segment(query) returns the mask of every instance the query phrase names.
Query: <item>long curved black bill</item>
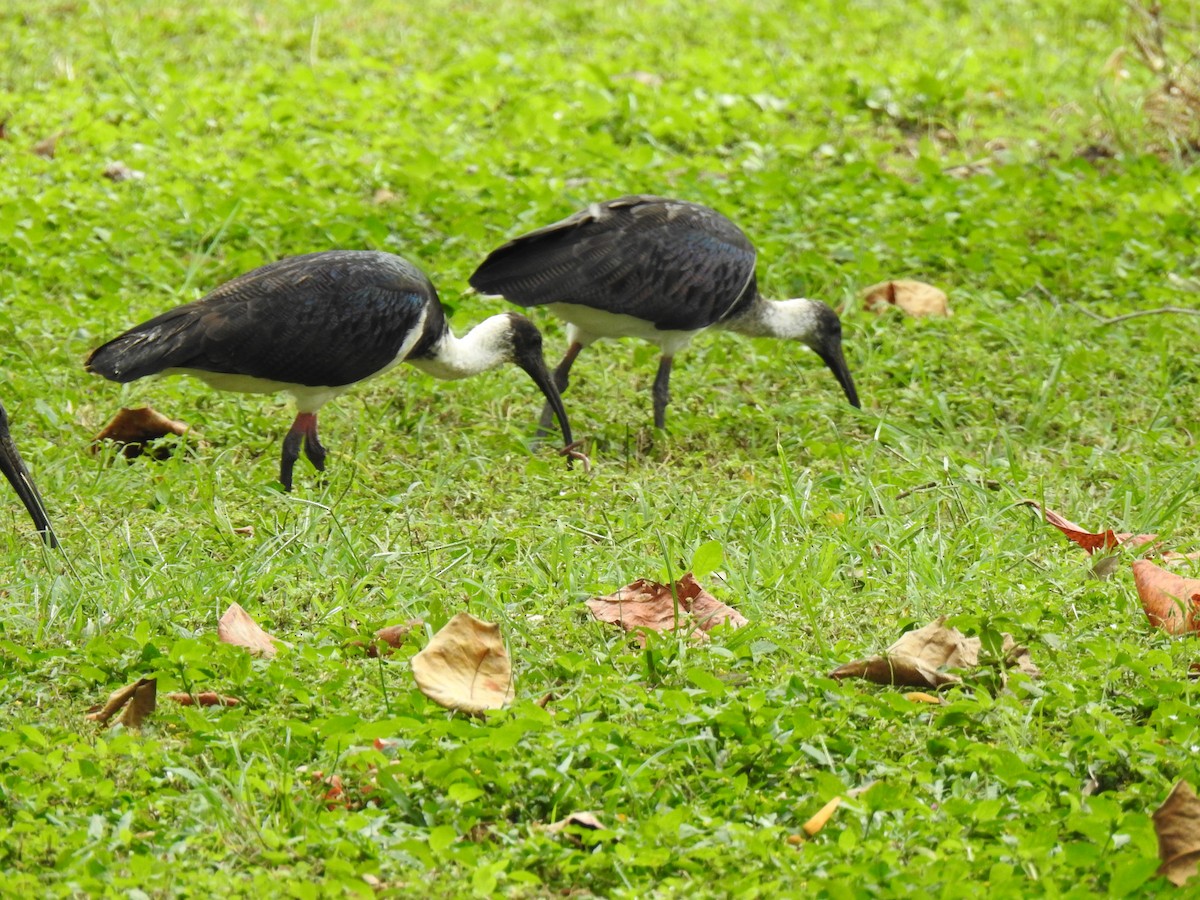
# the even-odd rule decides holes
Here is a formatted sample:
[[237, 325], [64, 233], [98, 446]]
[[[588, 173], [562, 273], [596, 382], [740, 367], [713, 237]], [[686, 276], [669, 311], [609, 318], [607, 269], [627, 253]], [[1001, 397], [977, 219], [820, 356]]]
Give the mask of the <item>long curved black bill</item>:
[[28, 471], [8, 432], [7, 425], [3, 424], [0, 429], [0, 471], [11, 484], [24, 505], [46, 544], [52, 547], [58, 547], [58, 542], [45, 511], [45, 507]]
[[531, 353], [516, 361], [521, 368], [527, 372], [545, 396], [548, 404], [556, 416], [562, 432], [564, 447], [572, 447], [573, 441], [570, 427], [560, 394], [548, 369], [540, 353], [535, 355]]
[[827, 352], [823, 352], [819, 354], [827, 366], [832, 372], [841, 386], [850, 404], [857, 409], [861, 407], [857, 392], [842, 351], [840, 344]]

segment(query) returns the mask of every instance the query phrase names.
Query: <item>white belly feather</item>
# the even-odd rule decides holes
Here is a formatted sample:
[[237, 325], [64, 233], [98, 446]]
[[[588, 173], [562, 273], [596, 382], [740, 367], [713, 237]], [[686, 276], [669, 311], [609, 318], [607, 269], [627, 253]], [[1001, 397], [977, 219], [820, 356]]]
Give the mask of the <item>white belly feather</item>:
[[634, 337], [659, 345], [665, 356], [671, 356], [688, 345], [694, 336], [704, 329], [683, 331], [679, 330], [659, 330], [651, 322], [629, 315], [612, 313], [582, 305], [559, 302], [545, 305], [547, 310], [568, 323], [568, 338], [570, 342], [587, 346], [599, 339], [608, 338]]

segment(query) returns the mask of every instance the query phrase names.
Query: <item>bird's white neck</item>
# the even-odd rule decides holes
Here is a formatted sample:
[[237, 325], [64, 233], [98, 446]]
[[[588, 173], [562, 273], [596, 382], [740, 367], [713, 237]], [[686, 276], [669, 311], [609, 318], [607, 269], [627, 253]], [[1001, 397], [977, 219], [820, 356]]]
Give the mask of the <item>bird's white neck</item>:
[[775, 301], [760, 299], [742, 315], [722, 322], [717, 327], [754, 337], [773, 337], [799, 340], [809, 343], [817, 333], [819, 319], [818, 307], [820, 302], [803, 298]]
[[428, 374], [443, 380], [453, 380], [468, 377], [497, 367], [509, 360], [511, 353], [511, 321], [508, 315], [502, 314], [485, 319], [461, 338], [457, 338], [448, 328], [428, 357], [405, 360]]

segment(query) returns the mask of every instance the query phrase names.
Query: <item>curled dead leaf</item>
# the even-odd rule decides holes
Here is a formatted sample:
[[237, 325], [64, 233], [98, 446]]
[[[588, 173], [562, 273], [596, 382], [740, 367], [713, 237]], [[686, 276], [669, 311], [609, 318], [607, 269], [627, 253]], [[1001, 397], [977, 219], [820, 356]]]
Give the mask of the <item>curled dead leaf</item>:
[[1200, 631], [1200, 579], [1189, 579], [1168, 571], [1145, 560], [1138, 560], [1132, 564], [1135, 586], [1145, 612], [1151, 624], [1174, 635]]
[[265, 632], [239, 604], [233, 602], [222, 616], [218, 624], [218, 637], [224, 643], [245, 648], [253, 654], [262, 656], [269, 659], [274, 657], [277, 651], [276, 638]]
[[1162, 862], [1157, 872], [1177, 886], [1182, 886], [1197, 873], [1200, 862], [1200, 800], [1188, 782], [1180, 780], [1172, 789], [1165, 801], [1152, 815], [1159, 848], [1159, 856]]
[[[381, 642], [393, 648], [397, 648], [403, 645], [413, 630], [419, 628], [425, 624], [422, 618], [413, 618], [404, 623], [379, 629], [375, 634], [376, 641]], [[378, 645], [372, 645], [368, 652], [372, 656], [378, 655]]]
[[129, 728], [139, 728], [143, 722], [156, 708], [156, 678], [143, 678], [112, 693], [103, 706], [91, 708], [85, 717], [102, 725], [106, 724], [118, 712], [124, 710], [119, 722]]
[[[831, 673], [832, 678], [859, 677], [880, 684], [902, 686], [937, 688], [961, 682], [960, 677], [942, 669], [969, 669], [978, 666], [982, 640], [965, 636], [956, 629], [945, 626], [946, 616], [942, 616], [922, 628], [907, 632], [883, 654], [843, 665]], [[1002, 646], [1005, 666], [1017, 668], [1032, 677], [1038, 677], [1041, 673], [1033, 663], [1027, 648], [1016, 644], [1010, 635], [1005, 634]]]
[[815, 814], [802, 826], [809, 837], [815, 836], [827, 823], [841, 803], [841, 796], [834, 796]]
[[[101, 442], [110, 441], [122, 446], [122, 453], [128, 459], [136, 458], [146, 451], [150, 442], [171, 435], [182, 436], [189, 430], [187, 424], [167, 418], [149, 406], [135, 409], [122, 408], [118, 413], [93, 439], [91, 448], [92, 454], [97, 453]], [[170, 447], [157, 447], [151, 455], [156, 459], [166, 459], [171, 453]]]
[[[607, 596], [591, 598], [585, 602], [597, 621], [620, 625], [625, 631], [644, 629], [660, 632], [674, 630], [677, 624], [681, 627], [690, 627], [684, 617], [690, 615], [691, 623], [698, 627], [692, 633], [692, 639], [703, 638], [702, 633], [722, 624], [737, 628], [748, 624], [748, 620], [734, 609], [721, 602], [702, 588], [691, 573], [687, 573], [675, 584], [673, 593], [671, 586], [644, 579], [640, 579]], [[675, 601], [678, 597], [678, 619]]]
[[870, 286], [863, 292], [864, 308], [869, 311], [878, 313], [890, 308], [897, 308], [915, 317], [950, 316], [947, 294], [935, 286], [915, 280], [891, 280]]
[[1034, 499], [1024, 499], [1018, 502], [1033, 507], [1039, 510], [1047, 522], [1060, 530], [1067, 538], [1085, 549], [1089, 555], [1098, 550], [1107, 550], [1123, 545], [1135, 547], [1152, 542], [1157, 538], [1157, 534], [1116, 533], [1110, 529], [1103, 532], [1090, 532], [1055, 511], [1045, 507]]
[[510, 660], [497, 624], [484, 622], [467, 613], [458, 613], [434, 636], [426, 647], [412, 658], [411, 665], [416, 682], [422, 693], [443, 707], [477, 716], [504, 706], [511, 700], [513, 690]]

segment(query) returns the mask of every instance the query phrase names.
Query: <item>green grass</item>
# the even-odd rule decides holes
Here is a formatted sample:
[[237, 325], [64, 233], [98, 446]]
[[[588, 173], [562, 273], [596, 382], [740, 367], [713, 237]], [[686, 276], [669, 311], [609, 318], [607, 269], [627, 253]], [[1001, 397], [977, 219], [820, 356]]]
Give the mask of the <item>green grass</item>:
[[[1089, 578], [1089, 561], [1016, 500], [1035, 496], [1086, 525], [1162, 533], [1176, 550], [1199, 547], [1200, 317], [1158, 315], [1102, 327], [1091, 316], [1198, 303], [1178, 285], [1200, 276], [1200, 175], [1139, 114], [1152, 79], [1135, 66], [1119, 81], [1104, 64], [1128, 36], [1121, 2], [680, 2], [66, 3], [15, 0], [0, 16], [0, 371], [15, 436], [48, 502], [65, 554], [43, 551], [11, 492], [0, 495], [0, 893], [17, 896], [374, 896], [370, 874], [393, 896], [1164, 896], [1150, 814], [1178, 778], [1199, 779], [1194, 644], [1149, 629], [1125, 565], [1107, 582]], [[185, 377], [118, 387], [82, 372], [86, 351], [119, 330], [278, 256], [336, 247], [399, 251], [431, 274], [460, 331], [506, 305], [462, 293], [471, 270], [500, 241], [598, 199], [648, 191], [709, 203], [736, 219], [759, 247], [763, 291], [845, 304], [846, 353], [865, 405], [854, 412], [816, 359], [798, 346], [708, 334], [677, 362], [667, 436], [649, 428], [653, 348], [602, 344], [582, 355], [565, 402], [595, 466], [590, 475], [526, 447], [541, 399], [515, 368], [450, 385], [400, 369], [355, 390], [321, 413], [331, 466], [323, 482], [301, 461], [292, 496], [275, 484], [280, 439], [292, 415], [280, 399], [215, 393]], [[434, 629], [462, 609], [501, 624], [516, 666], [517, 702], [485, 723], [451, 717], [416, 691], [406, 660], [425, 637], [384, 663], [344, 649], [350, 638], [419, 615]], [[935, 709], [827, 673], [945, 612], [970, 634], [1014, 633], [1045, 673], [998, 693], [970, 678]], [[645, 651], [587, 617], [582, 600], [643, 576], [679, 575], [711, 540], [723, 547], [722, 575], [704, 581], [753, 623], [704, 645], [658, 639]], [[88, 440], [120, 406], [147, 403], [192, 425], [197, 438], [164, 464], [89, 456]], [[166, 690], [213, 689], [245, 700], [223, 712], [161, 705], [141, 733], [98, 729], [82, 715], [115, 688], [147, 674]], [[919, 277], [949, 290], [954, 318], [921, 322], [860, 312], [856, 291], [888, 277]], [[295, 647], [268, 663], [216, 642], [216, 618], [232, 600]], [[610, 830], [577, 845], [538, 827], [576, 810], [596, 810]], [[380, 789], [327, 809], [314, 769], [363, 785], [373, 764]], [[803, 848], [786, 841], [827, 799], [857, 792]], [[145, 178], [113, 183], [101, 173], [119, 159]], [[562, 352], [563, 329], [541, 316], [551, 358]], [[1194, 23], [1196, 4], [1176, 1], [1168, 14]], [[52, 160], [31, 149], [61, 132]], [[369, 748], [377, 736], [401, 741], [388, 755]]]

